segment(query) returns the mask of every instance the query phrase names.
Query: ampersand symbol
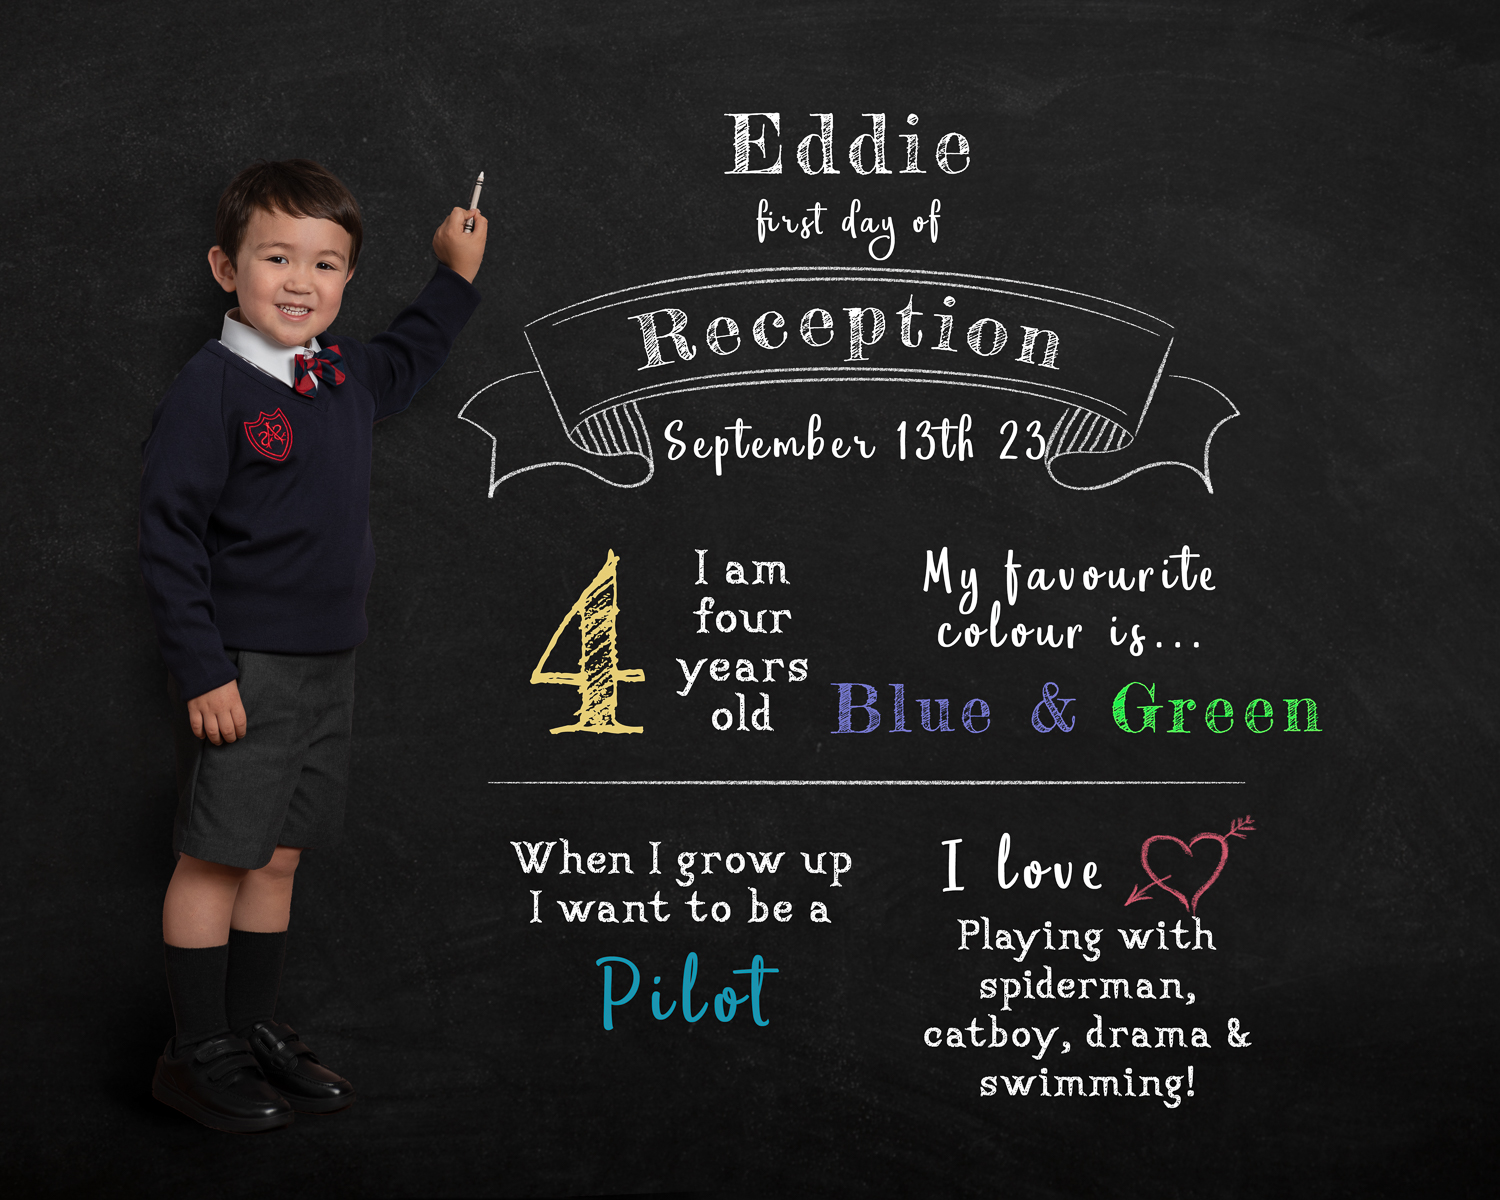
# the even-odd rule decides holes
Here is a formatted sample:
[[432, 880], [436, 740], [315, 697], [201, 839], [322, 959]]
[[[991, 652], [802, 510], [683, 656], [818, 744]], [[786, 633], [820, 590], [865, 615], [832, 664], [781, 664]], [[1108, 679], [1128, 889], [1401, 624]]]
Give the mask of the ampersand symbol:
[[1240, 1021], [1236, 1018], [1229, 1018], [1228, 1023], [1228, 1042], [1231, 1047], [1242, 1048], [1251, 1044], [1248, 1034], [1240, 1034]]
[[[1043, 689], [1043, 700], [1034, 708], [1031, 719], [1032, 726], [1040, 733], [1050, 732], [1055, 729], [1064, 732], [1072, 732], [1077, 718], [1065, 718], [1063, 714], [1066, 707], [1075, 698], [1062, 698], [1060, 705], [1053, 702], [1058, 699], [1059, 687], [1053, 682], [1046, 682]], [[1044, 706], [1052, 719], [1052, 724], [1044, 724], [1041, 713]]]

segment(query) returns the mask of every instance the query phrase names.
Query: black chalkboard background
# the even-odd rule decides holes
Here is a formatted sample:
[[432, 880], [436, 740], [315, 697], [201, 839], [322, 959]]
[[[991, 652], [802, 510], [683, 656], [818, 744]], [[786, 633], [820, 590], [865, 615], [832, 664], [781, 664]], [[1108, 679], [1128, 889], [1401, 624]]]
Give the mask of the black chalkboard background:
[[[5, 1179], [36, 1194], [468, 1196], [707, 1191], [1039, 1196], [1485, 1194], [1496, 1129], [1495, 486], [1497, 30], [1491, 6], [1409, 3], [497, 5], [57, 4], [7, 12], [0, 289], [5, 324], [3, 729], [7, 750], [3, 944]], [[218, 190], [250, 159], [317, 157], [348, 182], [365, 207], [367, 245], [336, 331], [370, 337], [430, 273], [429, 233], [483, 167], [491, 232], [482, 306], [441, 375], [376, 437], [372, 518], [380, 557], [362, 649], [349, 837], [301, 868], [281, 1011], [361, 1090], [354, 1110], [257, 1139], [203, 1131], [149, 1098], [150, 1068], [171, 1028], [158, 945], [172, 806], [169, 707], [133, 549], [138, 450], [156, 400], [226, 307], [203, 262]], [[609, 291], [682, 275], [759, 267], [875, 265], [835, 224], [852, 199], [901, 221], [891, 266], [1028, 280], [1133, 305], [1176, 326], [1170, 369], [1221, 388], [1242, 413], [1214, 436], [1210, 492], [1192, 471], [1163, 466], [1097, 491], [1064, 490], [1030, 460], [1000, 462], [1005, 419], [1054, 421], [1052, 401], [908, 382], [693, 392], [642, 406], [658, 452], [654, 479], [628, 490], [554, 467], [487, 489], [488, 438], [456, 414], [484, 385], [534, 367], [521, 329], [543, 314]], [[1078, 650], [937, 648], [966, 568], [980, 571], [982, 622], [1010, 549], [1028, 567], [1149, 567], [1187, 543], [1214, 575], [1216, 592], [1022, 596], [1014, 619], [1084, 625]], [[620, 665], [646, 674], [621, 688], [620, 716], [642, 736], [558, 735], [577, 693], [527, 682], [550, 633], [611, 550], [620, 556]], [[1246, 814], [1255, 822], [1198, 908], [1215, 951], [1123, 951], [1117, 931], [1187, 916], [1162, 890], [1127, 908], [1146, 837], [1224, 831]], [[919, 113], [924, 157], [949, 129], [972, 144], [963, 175], [804, 177], [790, 157], [821, 111], [835, 113], [838, 153], [884, 111], [896, 166], [906, 113]], [[666, 422], [710, 438], [737, 418], [790, 437], [809, 415], [880, 444], [874, 460], [668, 461]], [[835, 683], [855, 680], [921, 697], [988, 701], [986, 733], [838, 734]], [[808, 680], [740, 690], [772, 695], [774, 733], [715, 732], [709, 718], [737, 689], [702, 676], [686, 698], [678, 659], [766, 654], [809, 659]], [[979, 981], [1052, 965], [1059, 975], [1179, 976], [1197, 1003], [982, 1000]], [[791, 583], [770, 593], [794, 615], [780, 639], [694, 633], [700, 595], [739, 607], [724, 561], [784, 560]], [[767, 1024], [649, 1019], [651, 977], [671, 1000], [689, 950], [701, 959], [700, 1003], [763, 954]], [[980, 1095], [987, 1074], [1179, 1074], [1194, 1066], [1194, 1091], [1173, 1109], [1154, 1099]], [[957, 950], [960, 920], [1104, 930], [1103, 958]], [[681, 851], [785, 851], [776, 876], [700, 876], [700, 897], [733, 905], [731, 921], [692, 923], [674, 861]], [[1132, 679], [1199, 703], [1186, 736], [1121, 733], [1109, 702]], [[732, 177], [731, 112], [781, 112], [788, 174]], [[634, 876], [525, 875], [511, 843], [564, 838], [574, 850], [630, 852]], [[975, 461], [898, 461], [897, 424], [973, 416]], [[1210, 1049], [1096, 1050], [1083, 1041], [1096, 1011], [1115, 1025], [1203, 1027]], [[1008, 832], [1019, 865], [1098, 862], [1100, 890], [996, 886], [994, 855]], [[993, 1012], [1006, 1024], [1060, 1028], [1050, 1053], [923, 1044]], [[647, 900], [659, 888], [673, 915], [664, 925], [566, 924], [556, 899]], [[1097, 781], [1089, 786], [610, 786], [647, 780]], [[796, 213], [818, 200], [834, 212], [823, 238], [755, 241], [755, 205]], [[1208, 733], [1201, 716], [1212, 698], [1275, 703], [1274, 731]], [[600, 956], [637, 962], [644, 990], [602, 1029]], [[1074, 732], [1038, 735], [1029, 718], [1049, 681], [1073, 698]], [[795, 907], [792, 923], [746, 924], [747, 885]], [[956, 594], [922, 593], [925, 553], [948, 547]], [[1316, 698], [1322, 733], [1282, 733], [1287, 696]], [[802, 869], [801, 851], [850, 856], [840, 888]], [[1107, 643], [1113, 616], [1151, 639], [1139, 658]], [[909, 231], [934, 196], [943, 200], [939, 241]], [[525, 431], [487, 410], [506, 453]], [[951, 838], [964, 891], [944, 893]]]

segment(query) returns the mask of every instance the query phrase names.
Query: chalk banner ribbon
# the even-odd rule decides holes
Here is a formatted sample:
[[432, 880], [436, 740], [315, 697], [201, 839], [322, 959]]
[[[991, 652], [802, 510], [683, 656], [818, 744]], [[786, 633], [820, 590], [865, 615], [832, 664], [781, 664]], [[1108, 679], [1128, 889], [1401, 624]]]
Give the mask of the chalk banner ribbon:
[[604, 294], [536, 319], [525, 331], [537, 368], [495, 381], [472, 396], [458, 415], [492, 439], [489, 494], [517, 474], [547, 466], [573, 466], [617, 487], [640, 487], [655, 473], [652, 440], [640, 405], [658, 397], [738, 388], [780, 388], [755, 398], [785, 400], [792, 384], [894, 383], [972, 388], [1054, 402], [1043, 462], [1054, 482], [1078, 490], [1100, 489], [1153, 466], [1176, 465], [1193, 471], [1212, 493], [1208, 459], [1213, 435], [1239, 411], [1223, 393], [1205, 382], [1166, 372], [1174, 331], [1166, 322], [1125, 305], [1053, 287], [975, 275], [878, 268], [801, 267], [738, 270], [675, 278]]

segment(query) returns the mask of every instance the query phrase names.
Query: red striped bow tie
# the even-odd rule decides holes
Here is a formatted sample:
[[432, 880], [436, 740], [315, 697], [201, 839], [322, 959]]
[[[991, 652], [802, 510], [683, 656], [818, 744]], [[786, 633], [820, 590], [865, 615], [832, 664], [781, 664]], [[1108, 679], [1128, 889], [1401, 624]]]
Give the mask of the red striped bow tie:
[[336, 345], [324, 347], [318, 355], [305, 355], [299, 354], [294, 357], [294, 389], [299, 395], [308, 396], [314, 394], [317, 385], [315, 378], [324, 380], [333, 385], [341, 385], [346, 377], [342, 369], [343, 361]]

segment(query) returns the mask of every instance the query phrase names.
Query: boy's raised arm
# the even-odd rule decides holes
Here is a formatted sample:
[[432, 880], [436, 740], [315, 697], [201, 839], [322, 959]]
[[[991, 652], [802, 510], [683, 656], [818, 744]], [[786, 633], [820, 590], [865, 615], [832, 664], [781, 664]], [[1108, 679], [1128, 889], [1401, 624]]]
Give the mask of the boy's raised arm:
[[[487, 222], [477, 209], [454, 208], [433, 236], [433, 250], [442, 266], [417, 299], [395, 318], [388, 329], [367, 343], [368, 376], [377, 394], [376, 420], [404, 411], [417, 391], [426, 384], [445, 362], [454, 341], [479, 303], [480, 295], [471, 283], [482, 261], [487, 233]], [[466, 232], [462, 226], [470, 216], [476, 221], [474, 231]]]

